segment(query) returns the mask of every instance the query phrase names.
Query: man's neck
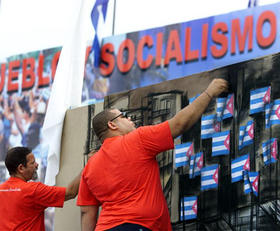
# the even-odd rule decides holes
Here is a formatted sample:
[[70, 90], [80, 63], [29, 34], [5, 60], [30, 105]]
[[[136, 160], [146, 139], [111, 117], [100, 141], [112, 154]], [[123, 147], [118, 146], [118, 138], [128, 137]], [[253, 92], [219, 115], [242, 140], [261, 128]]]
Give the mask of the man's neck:
[[18, 178], [26, 182], [28, 181], [20, 174], [16, 173], [17, 174], [12, 174], [11, 177]]

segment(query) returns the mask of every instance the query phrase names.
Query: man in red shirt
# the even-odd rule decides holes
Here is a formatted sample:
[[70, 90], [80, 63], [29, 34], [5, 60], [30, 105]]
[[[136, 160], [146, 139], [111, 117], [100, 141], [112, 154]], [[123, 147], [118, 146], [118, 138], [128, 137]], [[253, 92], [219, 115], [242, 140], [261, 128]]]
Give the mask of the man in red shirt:
[[[140, 127], [136, 129], [133, 122], [117, 109], [107, 109], [95, 116], [93, 120], [93, 127], [96, 134], [102, 143], [100, 150], [91, 157], [83, 171], [82, 175], [77, 204], [81, 206], [82, 218], [82, 231], [103, 230], [137, 230], [168, 231], [172, 230], [167, 205], [161, 187], [158, 165], [156, 159], [156, 155], [163, 151], [174, 148], [173, 139], [189, 129], [200, 117], [210, 102], [212, 98], [227, 90], [228, 85], [226, 81], [221, 79], [215, 79], [201, 95], [190, 105], [184, 108], [180, 111], [171, 119], [157, 125], [147, 126]], [[97, 223], [97, 215], [99, 206], [103, 206], [101, 212]]]
[[63, 207], [64, 201], [74, 198], [77, 195], [80, 181], [80, 174], [70, 183], [68, 187], [64, 187], [48, 186], [40, 182], [27, 182], [36, 179], [37, 173], [38, 163], [36, 163], [33, 153], [27, 147], [16, 147], [9, 150], [8, 151], [6, 156], [5, 163], [11, 177], [0, 186], [0, 231], [45, 231], [44, 218], [44, 210], [48, 207]]

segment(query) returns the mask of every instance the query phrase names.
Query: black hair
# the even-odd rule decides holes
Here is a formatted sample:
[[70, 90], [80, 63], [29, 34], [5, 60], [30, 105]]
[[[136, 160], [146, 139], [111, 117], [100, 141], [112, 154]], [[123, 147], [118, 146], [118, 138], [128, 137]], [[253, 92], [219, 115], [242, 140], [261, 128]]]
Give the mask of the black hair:
[[23, 147], [15, 147], [8, 150], [5, 160], [5, 164], [8, 170], [10, 175], [12, 175], [16, 173], [17, 169], [17, 167], [21, 164], [26, 167], [27, 162], [26, 157], [27, 155], [31, 153], [31, 151], [29, 148]]

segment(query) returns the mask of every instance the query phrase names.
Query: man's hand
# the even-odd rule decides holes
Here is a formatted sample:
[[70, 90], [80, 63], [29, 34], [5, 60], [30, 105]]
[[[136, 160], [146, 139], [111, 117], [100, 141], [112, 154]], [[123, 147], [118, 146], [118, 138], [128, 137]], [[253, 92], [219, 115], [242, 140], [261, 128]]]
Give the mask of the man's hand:
[[209, 96], [213, 98], [213, 97], [217, 97], [219, 95], [224, 92], [227, 92], [228, 90], [228, 83], [227, 81], [223, 79], [217, 78], [218, 79], [214, 79], [209, 85], [205, 91]]

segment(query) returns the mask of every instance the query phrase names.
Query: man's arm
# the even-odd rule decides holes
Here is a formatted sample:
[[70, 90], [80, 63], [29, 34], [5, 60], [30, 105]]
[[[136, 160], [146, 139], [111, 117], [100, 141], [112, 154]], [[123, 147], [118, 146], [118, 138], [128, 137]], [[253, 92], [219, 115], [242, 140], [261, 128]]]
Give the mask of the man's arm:
[[98, 208], [100, 207], [96, 206], [92, 205], [93, 206], [80, 206], [81, 208], [81, 231], [93, 231], [95, 228], [97, 222], [98, 212]]
[[212, 98], [217, 96], [223, 92], [227, 91], [228, 87], [228, 82], [222, 79], [214, 79], [209, 85], [205, 91], [191, 104], [187, 106], [181, 110], [172, 118], [168, 121], [169, 123], [170, 128], [173, 139], [180, 135], [194, 125], [201, 116], [209, 104]]
[[66, 187], [65, 200], [65, 201], [75, 198], [77, 196], [79, 188], [81, 176], [82, 171], [81, 171], [78, 176], [77, 175], [71, 183], [70, 181], [70, 184]]

